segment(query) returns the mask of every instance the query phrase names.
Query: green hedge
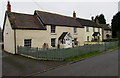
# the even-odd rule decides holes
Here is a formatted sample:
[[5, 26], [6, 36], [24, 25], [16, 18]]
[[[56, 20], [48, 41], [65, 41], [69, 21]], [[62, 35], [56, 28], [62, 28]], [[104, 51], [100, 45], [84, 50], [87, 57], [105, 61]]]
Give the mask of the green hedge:
[[118, 41], [118, 38], [112, 38], [108, 39], [103, 39], [103, 42], [109, 42]]

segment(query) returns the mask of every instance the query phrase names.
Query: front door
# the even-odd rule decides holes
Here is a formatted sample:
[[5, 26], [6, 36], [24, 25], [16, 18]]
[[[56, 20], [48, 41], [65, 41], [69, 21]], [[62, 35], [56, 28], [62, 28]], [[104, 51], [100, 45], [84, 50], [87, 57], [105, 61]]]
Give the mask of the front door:
[[72, 44], [70, 40], [66, 40], [66, 48], [68, 48], [72, 47]]

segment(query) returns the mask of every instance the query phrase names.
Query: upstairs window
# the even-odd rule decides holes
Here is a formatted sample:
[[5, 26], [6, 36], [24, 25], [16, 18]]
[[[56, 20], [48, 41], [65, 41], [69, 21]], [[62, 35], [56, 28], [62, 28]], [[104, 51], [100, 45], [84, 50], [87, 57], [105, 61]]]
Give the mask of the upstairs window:
[[98, 28], [98, 32], [100, 32], [100, 28]]
[[95, 32], [95, 28], [93, 26], [93, 32]]
[[108, 33], [108, 30], [106, 30], [106, 33]]
[[51, 28], [51, 33], [55, 33], [56, 32], [55, 29], [56, 31], [56, 26], [52, 25]]
[[77, 29], [78, 28], [74, 27], [74, 33], [77, 33]]
[[24, 46], [29, 47], [31, 47], [31, 43], [32, 39], [24, 39]]
[[51, 38], [51, 46], [54, 47], [55, 47], [55, 38]]
[[86, 32], [89, 32], [89, 27], [86, 27]]

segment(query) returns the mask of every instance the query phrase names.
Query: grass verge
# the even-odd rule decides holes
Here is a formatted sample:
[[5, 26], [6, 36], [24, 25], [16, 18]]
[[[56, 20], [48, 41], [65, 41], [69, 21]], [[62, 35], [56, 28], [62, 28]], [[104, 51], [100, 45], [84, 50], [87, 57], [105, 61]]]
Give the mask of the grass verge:
[[116, 47], [108, 48], [108, 50], [113, 50], [120, 49], [120, 45], [119, 47]]
[[96, 52], [92, 52], [78, 56], [73, 57], [65, 59], [65, 61], [73, 61], [82, 60], [90, 57], [95, 56], [99, 54], [102, 54], [104, 52], [97, 51]]
[[[73, 57], [65, 59], [65, 61], [74, 61], [83, 60], [87, 58], [91, 57], [105, 53], [105, 51], [94, 51], [96, 52], [92, 52], [78, 56]], [[111, 50], [113, 50], [120, 49], [120, 47], [111, 47], [113, 48], [109, 48], [108, 51]]]

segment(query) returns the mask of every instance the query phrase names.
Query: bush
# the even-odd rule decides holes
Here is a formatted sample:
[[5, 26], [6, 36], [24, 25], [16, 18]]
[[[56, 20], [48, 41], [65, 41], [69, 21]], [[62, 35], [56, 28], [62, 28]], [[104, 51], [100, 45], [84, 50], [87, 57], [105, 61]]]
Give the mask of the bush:
[[109, 42], [118, 41], [118, 38], [111, 38], [107, 39], [103, 39], [103, 42]]
[[93, 42], [98, 42], [100, 40], [96, 38], [94, 40], [94, 38], [90, 41]]

